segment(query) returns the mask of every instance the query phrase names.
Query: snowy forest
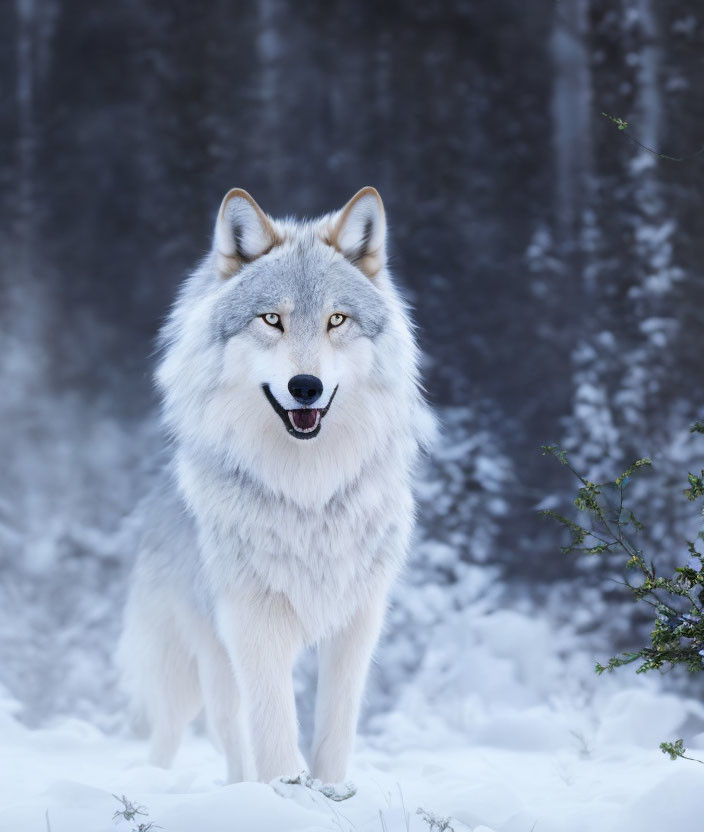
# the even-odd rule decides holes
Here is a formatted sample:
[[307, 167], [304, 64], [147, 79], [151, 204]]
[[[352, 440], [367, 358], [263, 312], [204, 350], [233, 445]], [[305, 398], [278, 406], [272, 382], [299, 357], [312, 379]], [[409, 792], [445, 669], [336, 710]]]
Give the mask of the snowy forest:
[[[700, 512], [682, 496], [689, 472], [704, 468], [704, 441], [689, 429], [704, 413], [704, 236], [702, 230], [704, 118], [704, 10], [692, 0], [544, 0], [351, 2], [344, 0], [89, 3], [84, 0], [17, 0], [4, 4], [0, 34], [0, 451], [0, 772], [0, 830], [44, 830], [48, 810], [54, 832], [113, 829], [114, 792], [135, 797], [166, 832], [230, 829], [228, 818], [239, 816], [242, 830], [442, 830], [569, 832], [683, 830], [700, 817], [701, 766], [661, 756], [657, 744], [682, 736], [704, 755], [702, 680], [684, 672], [642, 679], [627, 668], [597, 679], [593, 662], [641, 645], [652, 622], [622, 590], [623, 558], [563, 556], [564, 531], [537, 514], [542, 507], [570, 512], [574, 486], [564, 468], [541, 454], [541, 445], [557, 443], [589, 479], [616, 477], [635, 458], [651, 456], [654, 466], [634, 486], [643, 546], [667, 571], [703, 525]], [[315, 216], [340, 207], [363, 185], [376, 186], [384, 200], [390, 228], [391, 268], [413, 308], [423, 355], [423, 380], [442, 430], [418, 477], [418, 528], [410, 562], [397, 588], [368, 688], [353, 777], [361, 788], [341, 817], [289, 787], [268, 794], [216, 787], [220, 762], [198, 731], [174, 772], [156, 774], [143, 764], [144, 746], [129, 733], [113, 658], [138, 533], [135, 509], [148, 492], [164, 451], [152, 378], [155, 336], [182, 279], [208, 249], [218, 204], [229, 187], [244, 187], [272, 216]], [[316, 660], [306, 654], [297, 674], [302, 736], [309, 735]], [[416, 801], [437, 815], [415, 815]]]

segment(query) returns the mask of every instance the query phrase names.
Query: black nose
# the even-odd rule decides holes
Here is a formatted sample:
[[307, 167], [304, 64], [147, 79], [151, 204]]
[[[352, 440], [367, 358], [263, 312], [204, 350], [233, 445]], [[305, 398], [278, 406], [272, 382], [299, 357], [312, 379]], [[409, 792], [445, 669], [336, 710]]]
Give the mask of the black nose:
[[304, 405], [310, 405], [316, 401], [321, 395], [323, 390], [323, 385], [320, 379], [311, 375], [301, 374], [291, 378], [288, 383], [288, 389], [292, 396], [300, 403]]

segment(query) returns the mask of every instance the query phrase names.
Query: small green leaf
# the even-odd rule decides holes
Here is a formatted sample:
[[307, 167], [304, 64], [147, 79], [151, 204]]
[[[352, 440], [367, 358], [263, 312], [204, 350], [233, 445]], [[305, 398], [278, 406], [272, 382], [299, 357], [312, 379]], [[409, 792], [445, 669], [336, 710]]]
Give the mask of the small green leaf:
[[679, 738], [673, 743], [664, 742], [660, 744], [660, 748], [663, 753], [669, 755], [670, 759], [673, 760], [683, 757], [686, 750], [683, 743], [683, 739]]
[[618, 117], [613, 116], [605, 112], [600, 113], [616, 126], [618, 130], [624, 130], [628, 127], [628, 122]]

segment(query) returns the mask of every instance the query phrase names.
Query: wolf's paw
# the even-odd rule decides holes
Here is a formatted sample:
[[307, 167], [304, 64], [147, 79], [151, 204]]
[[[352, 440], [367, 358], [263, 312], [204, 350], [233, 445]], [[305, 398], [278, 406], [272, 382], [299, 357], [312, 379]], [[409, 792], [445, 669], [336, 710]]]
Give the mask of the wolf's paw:
[[349, 782], [339, 784], [323, 783], [319, 780], [311, 777], [308, 772], [304, 770], [294, 777], [281, 777], [274, 780], [271, 784], [276, 791], [283, 796], [291, 796], [290, 791], [284, 787], [289, 786], [302, 786], [312, 792], [316, 792], [333, 801], [340, 802], [355, 796], [357, 790], [355, 785]]

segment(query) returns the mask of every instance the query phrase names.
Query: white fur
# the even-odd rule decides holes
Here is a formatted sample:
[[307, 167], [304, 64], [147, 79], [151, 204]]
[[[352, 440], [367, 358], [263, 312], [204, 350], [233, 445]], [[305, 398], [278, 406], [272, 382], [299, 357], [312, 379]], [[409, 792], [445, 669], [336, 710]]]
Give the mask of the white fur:
[[[412, 470], [419, 445], [426, 440], [433, 423], [419, 393], [416, 349], [407, 314], [382, 260], [371, 276], [351, 264], [365, 256], [364, 245], [377, 256], [385, 248], [383, 206], [374, 190], [366, 188], [340, 212], [313, 223], [274, 222], [248, 197], [225, 198], [234, 213], [220, 209], [213, 253], [184, 287], [165, 328], [165, 349], [156, 377], [164, 402], [164, 422], [174, 441], [174, 460], [165, 485], [146, 512], [145, 534], [127, 608], [120, 658], [132, 696], [152, 726], [152, 761], [170, 765], [183, 729], [204, 702], [210, 731], [227, 756], [229, 780], [294, 774], [306, 766], [299, 750], [291, 672], [297, 654], [304, 644], [319, 644], [319, 673], [314, 744], [310, 761], [313, 777], [336, 782], [345, 776], [368, 665], [382, 625], [388, 587], [405, 560], [413, 522]], [[285, 411], [298, 406], [286, 388], [289, 377], [301, 373], [317, 375], [323, 382], [322, 409], [335, 397], [315, 439], [292, 438], [261, 390], [264, 382]], [[261, 309], [231, 337], [219, 338], [213, 324], [227, 314], [229, 298], [254, 298], [261, 279], [277, 307]], [[225, 281], [218, 256], [237, 257], [221, 225], [226, 217], [246, 228], [237, 234], [248, 259], [259, 245], [264, 254], [253, 264], [239, 264]], [[373, 302], [333, 330], [326, 325], [340, 298], [368, 297]], [[268, 312], [279, 314], [285, 332], [270, 327], [256, 315]]]

